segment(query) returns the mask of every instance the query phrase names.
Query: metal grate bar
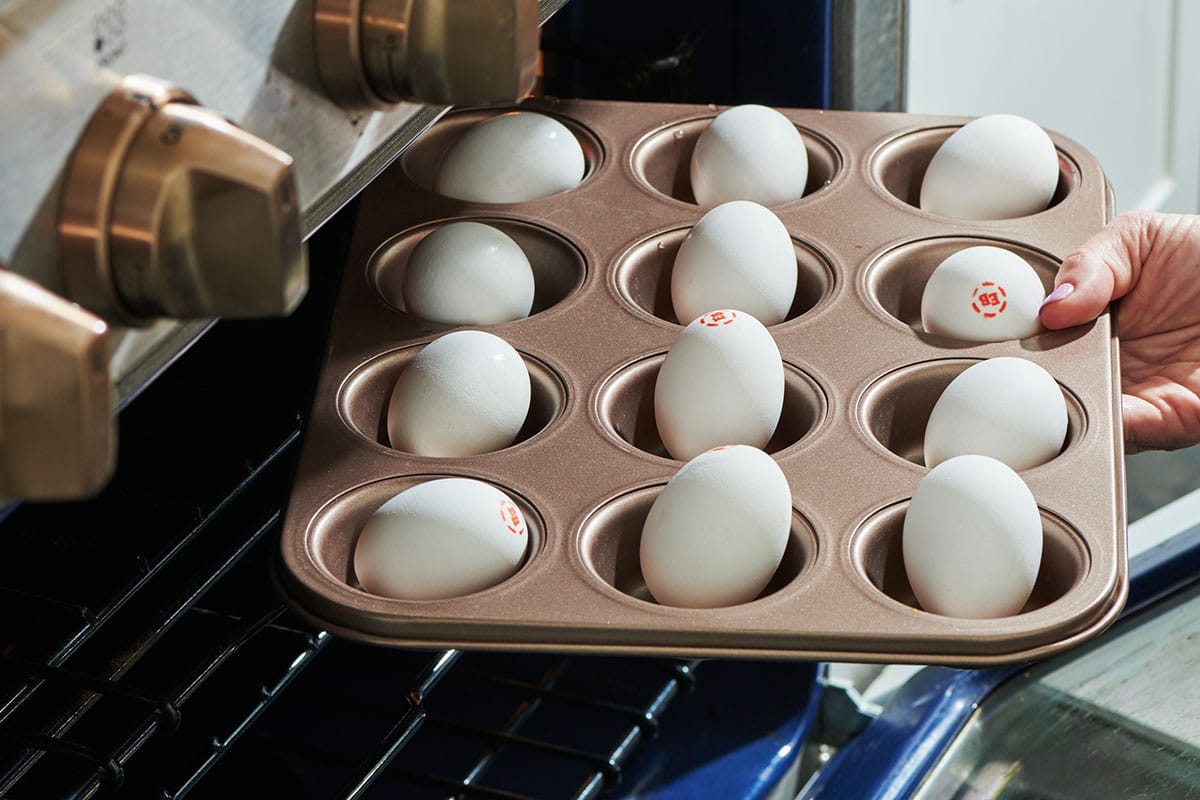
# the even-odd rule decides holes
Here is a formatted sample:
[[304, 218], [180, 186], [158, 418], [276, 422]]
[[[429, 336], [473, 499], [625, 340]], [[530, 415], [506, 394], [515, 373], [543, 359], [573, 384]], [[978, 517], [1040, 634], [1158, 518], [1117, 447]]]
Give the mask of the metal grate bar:
[[429, 724], [451, 732], [473, 737], [492, 744], [505, 747], [512, 746], [540, 752], [588, 764], [604, 774], [606, 781], [614, 782], [620, 778], [620, 768], [606, 755], [602, 755], [576, 748], [568, 747], [537, 739], [502, 731], [494, 731], [482, 727], [465, 725], [438, 720], [429, 720]]
[[434, 688], [458, 661], [462, 654], [459, 650], [446, 650], [434, 657], [429, 663], [418, 675], [410, 692], [410, 699], [417, 704], [422, 703]]
[[176, 695], [176, 702], [181, 705], [189, 699], [195, 691], [252, 638], [281, 616], [285, 609], [281, 606], [269, 611], [249, 624], [241, 633], [231, 640], [200, 670], [191, 677]]
[[461, 651], [447, 650], [434, 657], [421, 671], [414, 681], [408, 699], [412, 706], [382, 740], [376, 750], [363, 762], [354, 778], [338, 792], [338, 796], [347, 800], [359, 800], [388, 768], [402, 749], [416, 734], [427, 718], [421, 704], [429, 694], [457, 662], [461, 655]]
[[398, 774], [410, 780], [445, 789], [454, 795], [484, 798], [495, 800], [542, 800], [527, 794], [492, 788], [427, 773], [411, 771], [398, 771]]
[[70, 741], [60, 737], [52, 737], [39, 734], [31, 734], [0, 727], [0, 738], [4, 738], [30, 749], [45, 752], [51, 752], [80, 760], [96, 767], [97, 771], [104, 774], [111, 785], [119, 786], [123, 783], [124, 771], [120, 764], [110, 757], [84, 745]]
[[423, 701], [457, 662], [462, 652], [455, 650], [446, 650], [434, 657], [418, 674], [408, 695], [409, 708], [381, 740], [378, 747], [361, 763], [353, 778], [336, 795], [347, 800], [359, 800], [388, 768], [402, 749], [416, 734], [426, 719], [426, 714], [422, 706]]
[[337, 796], [346, 800], [360, 800], [394, 760], [396, 756], [412, 739], [427, 719], [425, 712], [420, 707], [415, 707], [406, 713], [382, 741], [379, 748], [367, 759], [365, 769], [361, 768], [353, 780], [339, 791]]
[[69, 616], [77, 616], [85, 623], [92, 624], [96, 623], [96, 615], [91, 609], [84, 605], [38, 593], [6, 586], [0, 585], [0, 593], [14, 599], [5, 602], [5, 606], [10, 603], [25, 608], [35, 604], [64, 611]]
[[[542, 703], [538, 696], [539, 692], [548, 691], [556, 685], [569, 665], [571, 660], [563, 658], [542, 676], [541, 681], [536, 685], [516, 683], [522, 688], [535, 695], [533, 700], [520, 706], [505, 725], [502, 731], [507, 734], [515, 734], [534, 713]], [[499, 752], [498, 748], [492, 748], [481, 756], [464, 779], [464, 784], [475, 785], [497, 757]], [[495, 681], [502, 684], [506, 681]]]
[[171, 800], [184, 797], [192, 791], [208, 773], [223, 754], [239, 740], [261, 716], [271, 703], [292, 681], [328, 645], [330, 638], [326, 632], [320, 632], [309, 637], [310, 647], [294, 660], [283, 677], [273, 687], [263, 687], [261, 694], [261, 701], [240, 721], [236, 727], [221, 739], [214, 738], [211, 752], [191, 774], [172, 792], [164, 792], [164, 800]]
[[[657, 734], [658, 725], [657, 720], [658, 714], [656, 708], [645, 709], [576, 693], [559, 690], [543, 683], [539, 685], [514, 679], [495, 676], [467, 670], [460, 673], [480, 683], [517, 689], [542, 698], [599, 709], [629, 718], [642, 728], [643, 732], [652, 736]], [[672, 688], [670, 696], [664, 698], [662, 705], [668, 703], [678, 687], [676, 681], [690, 685], [694, 682], [693, 671], [698, 661], [689, 661], [673, 666], [674, 676], [668, 686]]]
[[175, 701], [163, 695], [144, 691], [113, 680], [96, 677], [61, 667], [47, 666], [11, 655], [0, 655], [0, 663], [6, 667], [39, 678], [49, 684], [83, 690], [97, 695], [117, 696], [155, 707], [155, 718], [165, 719], [171, 728], [178, 727], [179, 713]]
[[682, 688], [685, 691], [691, 691], [695, 685], [695, 671], [700, 662], [698, 659], [689, 661], [675, 664], [673, 668], [674, 678], [667, 683], [655, 699], [650, 703], [645, 712], [645, 717], [651, 733], [657, 735], [659, 728], [658, 718]]
[[169, 631], [174, 624], [197, 603], [199, 599], [233, 568], [241, 559], [264, 535], [279, 523], [280, 511], [275, 511], [214, 571], [174, 602], [174, 608], [165, 616], [160, 617], [152, 632], [147, 636], [140, 638], [134, 648], [126, 652], [122, 658], [114, 664], [113, 677], [119, 677], [123, 674]]

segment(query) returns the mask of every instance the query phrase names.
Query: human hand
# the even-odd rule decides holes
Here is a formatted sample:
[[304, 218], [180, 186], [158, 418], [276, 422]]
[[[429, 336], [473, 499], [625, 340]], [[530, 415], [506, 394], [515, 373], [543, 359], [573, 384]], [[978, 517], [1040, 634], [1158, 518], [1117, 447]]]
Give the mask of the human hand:
[[1047, 328], [1058, 329], [1089, 322], [1103, 312], [1110, 301], [1119, 300], [1116, 310], [1120, 348], [1123, 423], [1127, 450], [1176, 449], [1200, 442], [1200, 216], [1133, 211], [1119, 217], [1065, 258], [1056, 277], [1056, 287], [1043, 304], [1039, 317]]

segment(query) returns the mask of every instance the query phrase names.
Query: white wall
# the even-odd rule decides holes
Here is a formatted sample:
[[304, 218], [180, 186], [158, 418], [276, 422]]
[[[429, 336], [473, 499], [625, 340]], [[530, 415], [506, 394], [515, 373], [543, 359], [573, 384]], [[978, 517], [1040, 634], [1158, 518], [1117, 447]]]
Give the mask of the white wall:
[[909, 112], [978, 115], [999, 112], [1017, 113], [1078, 141], [1097, 157], [1114, 187], [1118, 212], [1134, 208], [1200, 212], [1200, 3], [1195, 0], [907, 0], [906, 108]]

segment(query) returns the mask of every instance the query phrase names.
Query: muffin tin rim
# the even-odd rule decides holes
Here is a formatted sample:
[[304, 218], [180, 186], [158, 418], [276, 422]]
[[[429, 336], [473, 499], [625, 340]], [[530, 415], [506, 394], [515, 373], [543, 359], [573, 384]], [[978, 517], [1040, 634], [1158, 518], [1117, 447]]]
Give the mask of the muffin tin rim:
[[[895, 461], [898, 466], [905, 465], [915, 468], [923, 477], [931, 468], [903, 457], [883, 445], [871, 431], [865, 417], [865, 401], [881, 382], [903, 372], [915, 371], [951, 362], [971, 362], [963, 371], [974, 365], [999, 357], [1021, 357], [1015, 356], [958, 355], [947, 354], [904, 363], [875, 372], [858, 385], [849, 395], [849, 404], [853, 420], [852, 427], [857, 435], [880, 454]], [[1087, 406], [1072, 388], [1051, 373], [1052, 378], [1066, 397], [1066, 401], [1075, 405], [1078, 410], [1081, 423], [1080, 428], [1054, 457], [1043, 463], [1015, 471], [1025, 480], [1025, 474], [1049, 468], [1064, 458], [1068, 459], [1088, 442], [1091, 434], [1090, 416]], [[1039, 366], [1037, 361], [1024, 358]]]
[[[603, 578], [591, 566], [583, 551], [589, 525], [595, 517], [613, 504], [636, 495], [650, 494], [659, 495], [668, 484], [672, 475], [659, 478], [625, 485], [596, 500], [570, 523], [567, 548], [568, 560], [576, 573], [583, 576], [592, 589], [602, 593], [626, 606], [667, 619], [700, 613], [719, 614], [735, 610], [751, 611], [773, 602], [782, 602], [782, 596], [806, 575], [818, 569], [828, 550], [810, 517], [796, 503], [789, 485], [789, 504], [792, 522], [789, 528], [788, 541], [803, 537], [811, 552], [799, 571], [783, 585], [772, 591], [742, 603], [708, 608], [699, 608], [672, 606], [630, 595]], [[800, 537], [795, 536], [794, 531], [798, 523], [804, 534]]]
[[[1034, 221], [1043, 216], [1054, 213], [1069, 200], [1071, 195], [1077, 193], [1080, 185], [1087, 179], [1079, 162], [1064, 148], [1064, 144], [1082, 148], [1079, 144], [1052, 130], [1040, 126], [1052, 141], [1060, 164], [1065, 163], [1069, 166], [1068, 174], [1078, 181], [1063, 199], [1033, 213], [1006, 218], [966, 219], [929, 212], [896, 196], [878, 179], [877, 170], [880, 158], [890, 149], [898, 147], [905, 138], [923, 135], [942, 130], [952, 131], [960, 129], [968, 122], [980, 117], [963, 117], [961, 123], [947, 123], [915, 127], [893, 132], [878, 141], [866, 151], [862, 164], [867, 184], [883, 199], [891, 205], [938, 223], [962, 224], [967, 223], [980, 225], [985, 228], [995, 227], [1000, 228], [1013, 224]], [[1058, 172], [1061, 178], [1063, 171], [1060, 166]]]
[[[575, 404], [573, 395], [560, 370], [542, 356], [513, 346], [528, 368], [528, 360], [536, 363], [543, 372], [553, 378], [562, 401], [558, 413], [533, 435], [496, 450], [462, 456], [438, 456], [413, 453], [396, 448], [366, 436], [347, 415], [345, 407], [352, 383], [379, 368], [380, 364], [406, 351], [414, 350], [418, 353], [432, 341], [448, 333], [463, 330], [482, 330], [474, 327], [460, 327], [441, 333], [424, 336], [378, 352], [364, 361], [360, 361], [345, 374], [337, 387], [334, 397], [335, 413], [344, 430], [355, 439], [364, 443], [374, 451], [392, 458], [412, 458], [432, 464], [461, 459], [470, 461], [492, 458], [513, 452], [530, 444], [539, 442], [556, 428], [558, 423], [570, 414]], [[390, 393], [382, 406], [385, 418], [390, 400]]]
[[[426, 186], [414, 177], [408, 165], [409, 161], [421, 152], [423, 143], [420, 138], [397, 157], [399, 172], [410, 186], [421, 192], [451, 201], [500, 209], [525, 207], [533, 203], [542, 203], [578, 190], [603, 172], [606, 165], [611, 159], [607, 151], [606, 140], [587, 124], [569, 115], [542, 107], [526, 109], [511, 105], [481, 105], [451, 108], [430, 126], [430, 130], [444, 124], [464, 125], [464, 118], [480, 117], [479, 122], [505, 115], [527, 111], [549, 117], [562, 124], [572, 133], [576, 141], [580, 141], [579, 131], [583, 132], [587, 141], [580, 144], [585, 164], [584, 174], [576, 185], [567, 189], [530, 200], [490, 202], [482, 201], [468, 201], [438, 193], [432, 185]], [[589, 161], [585, 144], [595, 146], [596, 157], [594, 163]], [[438, 165], [455, 142], [451, 142], [441, 153], [437, 161]]]
[[[409, 226], [383, 240], [366, 258], [362, 266], [363, 282], [380, 306], [387, 312], [411, 317], [424, 325], [436, 326], [446, 333], [462, 328], [495, 328], [508, 325], [514, 325], [552, 311], [555, 307], [570, 300], [586, 287], [593, 272], [585, 253], [571, 237], [541, 220], [534, 221], [507, 214], [447, 216]], [[457, 222], [476, 222], [494, 227], [504, 233], [502, 229], [492, 224], [497, 222], [531, 230], [560, 244], [575, 257], [580, 267], [579, 279], [567, 294], [553, 304], [521, 318], [493, 323], [444, 323], [428, 320], [390, 302], [379, 288], [380, 259], [388, 250], [409, 238], [418, 235], [422, 240], [437, 229]], [[535, 298], [536, 294], [536, 273], [535, 269]]]
[[[670, 128], [675, 126], [690, 125], [714, 119], [723, 111], [733, 106], [714, 106], [710, 104], [708, 113], [699, 113], [649, 128], [644, 128], [636, 134], [631, 144], [624, 148], [622, 161], [625, 169], [634, 182], [643, 192], [660, 201], [695, 212], [708, 210], [716, 206], [703, 206], [696, 202], [683, 200], [656, 188], [647, 180], [638, 168], [638, 153], [650, 140], [667, 134]], [[797, 122], [785, 109], [773, 108], [784, 115], [802, 135], [817, 140], [827, 152], [833, 154], [835, 162], [833, 171], [828, 180], [814, 191], [804, 194], [798, 199], [767, 206], [773, 213], [786, 212], [803, 207], [809, 200], [846, 181], [851, 161], [848, 156], [848, 151], [825, 131]], [[808, 165], [811, 170], [811, 156]]]
[[[1095, 576], [1095, 561], [1093, 547], [1088, 538], [1066, 517], [1041, 503], [1037, 503], [1044, 545], [1047, 519], [1067, 533], [1071, 542], [1084, 557], [1086, 568], [1066, 591], [1048, 603], [1037, 608], [1002, 617], [972, 618], [944, 615], [902, 602], [875, 585], [868, 576], [861, 553], [864, 533], [873, 519], [896, 513], [912, 501], [912, 494], [894, 498], [859, 516], [852, 530], [844, 539], [839, 555], [850, 568], [860, 593], [871, 596], [876, 603], [903, 614], [917, 615], [923, 619], [946, 620], [958, 628], [968, 629], [977, 628], [976, 634], [985, 634], [999, 622], [1009, 622], [1019, 619], [1025, 621], [1028, 635], [1040, 633], [1039, 624], [1044, 628], [1041, 618], [1055, 619], [1054, 608], [1075, 593], [1082, 592], [1089, 582], [1102, 579]], [[1091, 617], [1095, 610], [1088, 609], [1065, 621], [1060, 619], [1055, 628], [1077, 618]]]
[[[303, 533], [304, 552], [310, 569], [320, 582], [331, 589], [334, 597], [367, 598], [373, 604], [382, 604], [392, 609], [410, 608], [415, 611], [461, 600], [486, 599], [489, 595], [500, 594], [542, 561], [550, 543], [546, 519], [540, 508], [524, 494], [487, 476], [465, 473], [419, 471], [381, 476], [345, 487], [330, 497], [310, 516]], [[328, 571], [319, 557], [313, 551], [313, 541], [318, 527], [340, 506], [353, 503], [359, 495], [367, 494], [387, 483], [405, 483], [407, 488], [442, 478], [465, 478], [480, 481], [500, 491], [521, 508], [526, 524], [528, 543], [520, 565], [514, 573], [499, 583], [466, 594], [434, 599], [409, 599], [393, 598], [368, 592], [357, 581], [343, 580]], [[349, 567], [353, 570], [354, 547], [360, 534], [360, 530], [353, 533]], [[380, 506], [376, 506], [370, 513], [374, 514]], [[528, 510], [533, 512], [532, 524]]]
[[[629, 269], [628, 262], [638, 251], [648, 248], [654, 240], [668, 238], [683, 233], [684, 241], [701, 218], [691, 221], [659, 228], [623, 244], [617, 254], [612, 258], [606, 281], [610, 293], [628, 311], [641, 320], [679, 331], [689, 323], [672, 322], [646, 309], [623, 291], [621, 278]], [[779, 322], [763, 326], [773, 333], [779, 328], [782, 334], [791, 325], [807, 322], [834, 303], [845, 282], [840, 279], [834, 266], [835, 258], [818, 244], [788, 230], [788, 235], [794, 249], [807, 250], [824, 267], [823, 276], [828, 284], [826, 290], [814, 305], [796, 316], [786, 317]], [[802, 269], [797, 258], [796, 267], [798, 276]], [[674, 263], [673, 259], [668, 269], [673, 270]], [[795, 294], [791, 300], [795, 304]]]
[[[942, 234], [920, 235], [897, 239], [879, 246], [864, 257], [855, 277], [854, 286], [859, 299], [878, 318], [901, 331], [912, 334], [931, 346], [940, 350], [960, 350], [990, 345], [1036, 340], [1059, 332], [1044, 328], [1032, 336], [996, 341], [984, 341], [962, 340], [930, 333], [924, 330], [915, 328], [888, 312], [876, 299], [870, 284], [879, 268], [880, 262], [897, 251], [959, 239], [975, 241], [980, 244], [965, 244], [960, 250], [976, 246], [993, 246], [1012, 251], [1021, 250], [1034, 253], [1048, 261], [1061, 265], [1063, 259], [1044, 249], [997, 235], [962, 232], [957, 234]], [[1031, 269], [1040, 276], [1039, 268], [1030, 264]]]
[[[606, 370], [595, 380], [587, 393], [589, 420], [604, 439], [631, 454], [641, 456], [658, 464], [678, 470], [687, 460], [661, 456], [638, 447], [615, 431], [605, 420], [605, 415], [601, 413], [602, 400], [611, 389], [611, 384], [621, 375], [638, 366], [654, 360], [665, 359], [670, 347], [634, 354], [621, 363]], [[820, 415], [816, 422], [798, 438], [784, 447], [771, 452], [759, 447], [776, 462], [794, 455], [801, 450], [802, 446], [821, 435], [834, 416], [834, 405], [832, 397], [825, 384], [814, 375], [812, 369], [801, 365], [781, 355], [787, 388], [786, 373], [790, 370], [808, 385], [820, 399]]]

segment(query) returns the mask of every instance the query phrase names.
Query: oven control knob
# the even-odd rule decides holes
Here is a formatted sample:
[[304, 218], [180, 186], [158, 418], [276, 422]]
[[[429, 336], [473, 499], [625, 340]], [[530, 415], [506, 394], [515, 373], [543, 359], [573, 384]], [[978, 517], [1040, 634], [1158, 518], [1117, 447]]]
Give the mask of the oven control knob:
[[75, 145], [65, 173], [59, 221], [59, 234], [66, 287], [71, 298], [107, 319], [129, 325], [146, 325], [157, 318], [252, 317], [288, 314], [301, 299], [307, 287], [307, 267], [292, 160], [287, 154], [241, 129], [173, 85], [147, 76], [130, 76], [102, 101]]
[[470, 104], [518, 101], [532, 90], [536, 75], [538, 43], [538, 0], [317, 0], [315, 7], [314, 46], [318, 71], [329, 95], [344, 108], [383, 108], [406, 100], [442, 104]]
[[83, 498], [98, 491], [111, 476], [115, 462], [115, 430], [109, 362], [107, 325], [97, 317], [20, 276], [0, 269], [0, 500], [58, 500]]

